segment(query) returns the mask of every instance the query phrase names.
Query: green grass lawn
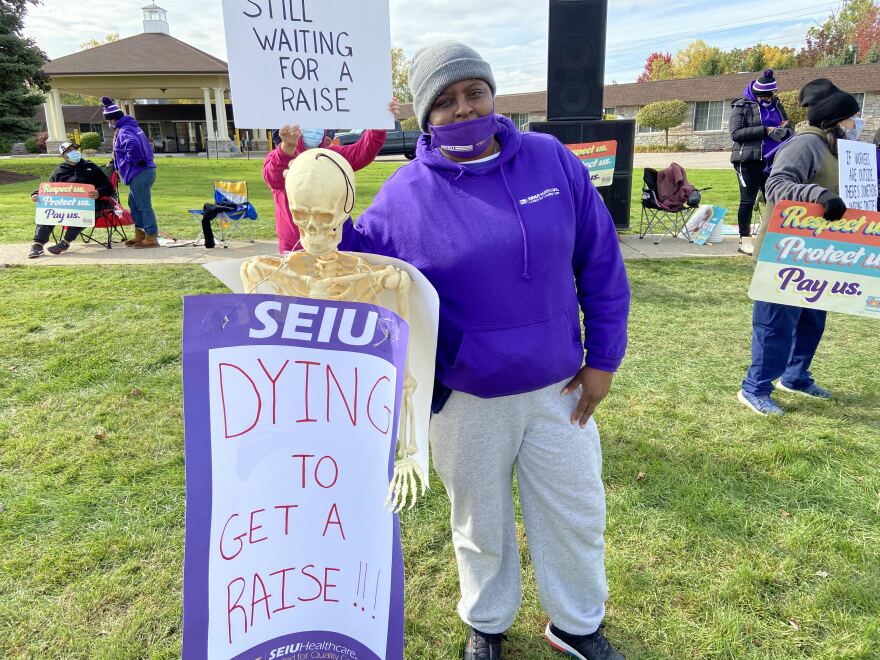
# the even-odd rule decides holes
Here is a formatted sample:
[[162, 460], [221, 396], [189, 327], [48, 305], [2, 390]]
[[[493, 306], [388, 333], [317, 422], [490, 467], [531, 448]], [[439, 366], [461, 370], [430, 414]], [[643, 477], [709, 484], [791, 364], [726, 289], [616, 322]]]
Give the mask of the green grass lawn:
[[[271, 239], [275, 237], [273, 205], [270, 191], [262, 179], [262, 161], [258, 159], [247, 160], [233, 159], [216, 160], [169, 158], [159, 157], [157, 179], [153, 189], [154, 206], [161, 229], [179, 238], [194, 238], [199, 232], [199, 226], [186, 210], [199, 208], [213, 197], [213, 181], [218, 180], [244, 180], [248, 182], [251, 200], [260, 214], [256, 234], [258, 238]], [[39, 181], [46, 180], [59, 161], [55, 159], [13, 159], [0, 161], [0, 170], [32, 174], [35, 181], [4, 185], [0, 189], [0, 242], [28, 242], [33, 236], [34, 217], [33, 204], [30, 198]], [[735, 172], [731, 169], [718, 170], [691, 170], [687, 175], [698, 188], [712, 187], [702, 195], [706, 203], [728, 207], [727, 222], [735, 224], [739, 196]], [[369, 205], [382, 183], [403, 163], [393, 162], [376, 162], [357, 173], [358, 196], [354, 214], [355, 218]], [[638, 230], [642, 180], [642, 170], [636, 170], [633, 175], [631, 222], [632, 230]], [[106, 165], [107, 157], [96, 157], [95, 162]], [[123, 204], [128, 196], [123, 185], [121, 191]]]
[[[838, 395], [833, 402], [813, 403], [784, 394], [778, 398], [789, 414], [780, 420], [757, 417], [734, 399], [748, 362], [751, 305], [745, 294], [752, 267], [746, 259], [630, 262], [634, 295], [630, 349], [612, 392], [597, 414], [603, 440], [608, 509], [607, 562], [611, 594], [608, 606], [608, 635], [632, 658], [877, 658], [880, 641], [880, 385], [877, 375], [876, 322], [833, 314], [813, 369], [820, 382]], [[222, 287], [199, 267], [0, 268], [4, 296], [0, 327], [0, 658], [175, 658], [180, 652], [184, 510], [184, 467], [181, 388], [181, 295], [222, 291]], [[455, 613], [457, 583], [445, 492], [435, 476], [427, 499], [402, 517], [407, 575], [406, 622], [407, 660], [454, 660], [464, 633]], [[540, 634], [544, 623], [526, 550], [524, 604], [506, 647], [508, 659], [553, 659]], [[173, 168], [183, 181], [189, 162]], [[221, 167], [245, 168], [239, 161]]]

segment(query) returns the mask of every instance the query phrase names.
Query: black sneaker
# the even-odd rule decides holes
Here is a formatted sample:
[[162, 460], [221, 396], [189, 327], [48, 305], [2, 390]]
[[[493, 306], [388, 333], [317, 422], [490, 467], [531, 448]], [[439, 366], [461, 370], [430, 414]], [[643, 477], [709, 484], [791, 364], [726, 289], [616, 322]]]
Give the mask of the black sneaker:
[[48, 252], [54, 255], [59, 255], [68, 250], [71, 244], [66, 241], [62, 239], [55, 245], [48, 248]]
[[575, 658], [582, 660], [625, 660], [625, 656], [612, 647], [602, 633], [602, 626], [594, 633], [587, 635], [571, 635], [555, 627], [549, 622], [545, 632], [545, 637], [556, 650], [566, 653]]
[[43, 256], [44, 252], [43, 244], [38, 243], [33, 243], [33, 244], [27, 256], [31, 259], [37, 258]]
[[507, 637], [503, 634], [487, 634], [470, 627], [470, 632], [464, 649], [463, 660], [498, 660], [502, 659], [501, 648], [502, 641]]

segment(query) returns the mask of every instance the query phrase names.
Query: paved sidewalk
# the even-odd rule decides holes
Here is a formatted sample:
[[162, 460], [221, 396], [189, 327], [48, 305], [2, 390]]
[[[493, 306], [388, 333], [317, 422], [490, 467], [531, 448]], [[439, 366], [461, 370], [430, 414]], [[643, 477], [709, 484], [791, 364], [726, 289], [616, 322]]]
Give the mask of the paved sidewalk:
[[47, 266], [184, 264], [202, 264], [214, 261], [268, 254], [277, 254], [277, 241], [258, 240], [253, 243], [245, 241], [233, 241], [228, 249], [219, 245], [211, 250], [201, 246], [185, 245], [178, 247], [163, 247], [137, 250], [116, 243], [110, 250], [98, 245], [85, 244], [77, 240], [65, 254], [55, 256], [47, 253], [43, 256], [35, 259], [26, 258], [32, 243], [0, 244], [0, 265], [25, 265], [38, 267]]
[[635, 153], [634, 158], [634, 168], [650, 167], [656, 169], [666, 168], [671, 162], [676, 162], [686, 169], [727, 169], [732, 168], [729, 150], [719, 152], [683, 152], [661, 153]]
[[[167, 247], [139, 250], [118, 245], [109, 250], [99, 246], [76, 243], [63, 255], [55, 256], [48, 254], [36, 259], [27, 259], [31, 243], [0, 244], [0, 266], [24, 265], [37, 267], [60, 266], [103, 265], [203, 264], [214, 261], [243, 258], [258, 255], [277, 255], [277, 241], [258, 240], [254, 243], [233, 240], [229, 248], [206, 249], [202, 246]], [[656, 246], [650, 236], [640, 240], [636, 234], [625, 234], [620, 236], [621, 248], [625, 259], [668, 259], [698, 257], [719, 257], [736, 255], [738, 244], [736, 237], [726, 237], [721, 243], [698, 246], [683, 240], [666, 237]]]

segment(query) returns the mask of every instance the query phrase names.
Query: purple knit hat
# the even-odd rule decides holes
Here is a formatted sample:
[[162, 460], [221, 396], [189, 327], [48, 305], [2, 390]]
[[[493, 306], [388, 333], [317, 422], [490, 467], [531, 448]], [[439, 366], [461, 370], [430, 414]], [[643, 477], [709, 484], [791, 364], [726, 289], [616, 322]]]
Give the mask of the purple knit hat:
[[104, 96], [106, 97], [102, 97], [103, 113], [104, 120], [111, 121], [118, 120], [124, 116], [123, 112], [111, 98]]
[[764, 71], [763, 76], [752, 82], [752, 89], [755, 96], [763, 96], [772, 95], [778, 90], [777, 81], [775, 80], [773, 70], [769, 69]]

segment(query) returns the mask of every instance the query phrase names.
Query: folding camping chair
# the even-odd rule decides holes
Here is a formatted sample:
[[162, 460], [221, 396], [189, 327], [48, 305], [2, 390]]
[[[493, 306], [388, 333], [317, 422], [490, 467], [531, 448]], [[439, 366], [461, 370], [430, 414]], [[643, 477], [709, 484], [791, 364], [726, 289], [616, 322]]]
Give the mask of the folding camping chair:
[[699, 193], [710, 188], [698, 189], [689, 183], [684, 169], [675, 162], [661, 172], [651, 168], [645, 168], [643, 176], [639, 238], [643, 239], [649, 233], [656, 246], [667, 235], [673, 237], [681, 235], [688, 240], [692, 240], [687, 229], [687, 222], [702, 200]]
[[200, 219], [202, 229], [194, 240], [194, 245], [203, 239], [208, 247], [212, 244], [215, 225], [219, 230], [219, 241], [224, 248], [228, 248], [230, 239], [244, 232], [244, 222], [248, 221], [250, 228], [250, 243], [255, 242], [253, 222], [259, 218], [254, 206], [248, 202], [247, 182], [243, 181], [234, 182], [222, 181], [215, 181], [214, 186], [214, 203], [206, 203], [202, 209], [189, 210], [190, 214]]
[[[84, 243], [94, 242], [103, 245], [108, 249], [112, 248], [112, 242], [123, 242], [128, 239], [124, 227], [134, 225], [134, 220], [129, 210], [124, 208], [118, 201], [118, 186], [119, 176], [116, 171], [110, 171], [108, 177], [113, 188], [113, 194], [97, 199], [95, 225], [81, 233], [80, 237]], [[99, 240], [93, 236], [96, 229], [106, 229], [106, 240]], [[114, 234], [119, 240], [114, 241]]]

